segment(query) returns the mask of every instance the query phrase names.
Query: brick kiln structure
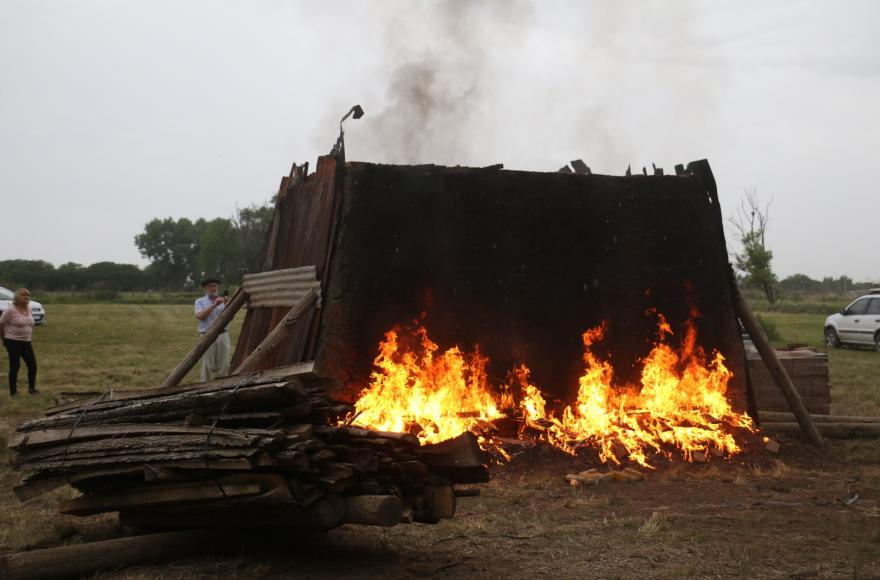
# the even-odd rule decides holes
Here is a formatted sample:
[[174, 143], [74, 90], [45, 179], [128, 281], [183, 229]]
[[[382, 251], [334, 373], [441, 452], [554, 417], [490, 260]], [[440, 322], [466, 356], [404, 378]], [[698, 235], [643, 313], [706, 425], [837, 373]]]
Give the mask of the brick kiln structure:
[[[651, 307], [664, 314], [674, 329], [679, 329], [693, 306], [701, 313], [696, 322], [701, 346], [722, 352], [734, 376], [728, 388], [734, 408], [753, 410], [740, 331], [731, 294], [731, 276], [714, 178], [706, 160], [678, 167], [675, 175], [616, 176], [425, 165], [401, 166], [351, 162], [330, 155], [319, 158], [316, 171], [308, 174], [308, 165], [296, 166], [282, 181], [264, 258], [264, 271], [316, 264], [322, 295], [321, 308], [310, 312], [260, 366], [266, 368], [313, 359], [319, 372], [340, 382], [337, 396], [352, 398], [367, 383], [377, 346], [386, 331], [423, 314], [432, 339], [443, 347], [477, 345], [490, 359], [490, 377], [501, 377], [518, 362], [527, 362], [538, 385], [551, 396], [571, 398], [583, 367], [581, 332], [607, 320], [607, 338], [595, 349], [613, 362], [616, 375], [630, 379], [656, 336], [656, 319], [644, 314]], [[285, 314], [288, 308], [249, 309], [232, 362], [235, 369]]]

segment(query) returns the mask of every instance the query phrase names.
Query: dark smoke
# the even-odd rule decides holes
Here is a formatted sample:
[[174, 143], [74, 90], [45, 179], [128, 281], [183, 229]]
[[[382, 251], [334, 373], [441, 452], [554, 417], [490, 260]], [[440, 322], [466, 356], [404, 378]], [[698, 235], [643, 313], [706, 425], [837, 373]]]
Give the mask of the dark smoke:
[[364, 142], [357, 147], [370, 158], [393, 163], [462, 163], [471, 158], [473, 139], [469, 137], [473, 124], [490, 104], [496, 85], [486, 71], [486, 60], [490, 51], [516, 41], [516, 33], [520, 25], [528, 21], [533, 12], [531, 4], [527, 2], [449, 0], [425, 4], [411, 3], [412, 8], [393, 18], [386, 32], [390, 77], [387, 90], [387, 107], [377, 114], [368, 115], [358, 138]]

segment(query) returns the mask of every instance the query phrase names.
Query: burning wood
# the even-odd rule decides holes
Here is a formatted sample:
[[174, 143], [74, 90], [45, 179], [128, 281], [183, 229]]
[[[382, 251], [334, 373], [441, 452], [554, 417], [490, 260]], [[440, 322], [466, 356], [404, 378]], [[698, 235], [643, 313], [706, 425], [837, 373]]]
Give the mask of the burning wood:
[[88, 399], [49, 410], [45, 417], [22, 424], [10, 442], [16, 468], [29, 473], [24, 484], [16, 490], [22, 500], [69, 482], [83, 494], [60, 505], [61, 513], [81, 515], [118, 511], [125, 522], [144, 527], [263, 526], [332, 528], [343, 523], [388, 526], [404, 521], [435, 522], [455, 514], [455, 483], [476, 483], [489, 478], [475, 437], [466, 431], [444, 444], [420, 446], [415, 435], [377, 431], [351, 426], [331, 426], [351, 408], [331, 401], [321, 380], [309, 372], [310, 365], [294, 366], [201, 384]]
[[608, 482], [612, 481], [619, 482], [627, 482], [638, 481], [644, 479], [644, 474], [632, 468], [628, 467], [620, 470], [613, 470], [606, 472], [601, 472], [596, 469], [589, 469], [576, 474], [568, 474], [564, 477], [572, 487], [578, 487], [584, 485], [598, 485], [604, 482]]
[[706, 461], [711, 457], [728, 457], [741, 452], [735, 437], [756, 431], [748, 415], [734, 411], [725, 394], [731, 375], [720, 352], [708, 355], [698, 346], [694, 312], [684, 326], [680, 348], [674, 350], [668, 343], [673, 331], [662, 315], [658, 314], [658, 334], [652, 350], [642, 361], [640, 385], [616, 384], [612, 365], [594, 354], [591, 347], [604, 338], [604, 324], [583, 333], [585, 367], [579, 383], [575, 402], [553, 412], [541, 392], [531, 381], [529, 369], [524, 363], [512, 370], [505, 385], [491, 387], [486, 371], [487, 359], [477, 350], [469, 354], [456, 347], [441, 352], [437, 344], [431, 341], [425, 327], [389, 330], [379, 347], [370, 384], [355, 402], [355, 414], [347, 419], [373, 428], [414, 433], [424, 443], [439, 441], [469, 431], [478, 433], [485, 448], [499, 447], [498, 425], [514, 417], [518, 437], [540, 439], [572, 455], [582, 448], [596, 448], [602, 462], [618, 464], [627, 460], [649, 468], [651, 455], [681, 456], [688, 461]]

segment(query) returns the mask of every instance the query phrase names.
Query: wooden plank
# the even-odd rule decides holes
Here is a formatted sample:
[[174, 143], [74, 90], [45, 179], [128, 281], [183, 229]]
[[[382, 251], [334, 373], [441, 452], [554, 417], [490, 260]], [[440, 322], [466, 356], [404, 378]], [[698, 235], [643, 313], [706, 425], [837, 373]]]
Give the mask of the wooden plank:
[[[880, 416], [860, 416], [838, 415], [831, 415], [811, 414], [813, 420], [818, 423], [880, 423]], [[786, 412], [780, 412], [760, 411], [759, 416], [762, 421], [773, 422], [795, 422], [793, 414]]]
[[261, 487], [259, 483], [223, 483], [223, 478], [210, 481], [141, 487], [115, 492], [87, 494], [61, 503], [58, 511], [64, 514], [82, 516], [134, 507], [141, 508], [173, 504], [217, 500], [256, 494], [260, 493]]
[[[330, 529], [341, 524], [345, 513], [345, 500], [337, 495], [329, 494], [318, 498], [304, 510], [287, 510], [280, 506], [258, 509], [247, 506], [235, 510], [223, 509], [219, 512], [212, 506], [196, 506], [178, 509], [169, 512], [154, 510], [128, 510], [120, 513], [120, 519], [124, 524], [139, 527], [157, 527], [168, 528], [191, 527], [211, 527], [221, 529], [264, 529], [268, 527]], [[222, 512], [222, 517], [217, 516]]]
[[[272, 234], [264, 261], [264, 270], [300, 267], [310, 265], [317, 265], [317, 278], [322, 281], [322, 293], [326, 294], [326, 268], [335, 238], [335, 225], [340, 203], [336, 182], [344, 162], [328, 155], [319, 157], [315, 173], [305, 176], [299, 169], [296, 178], [292, 179], [287, 192], [278, 201], [276, 215], [279, 226]], [[236, 347], [232, 363], [233, 368], [241, 367], [241, 363], [281, 319], [287, 310], [275, 309], [256, 309], [248, 311]], [[282, 341], [266, 361], [268, 367], [303, 360], [308, 356], [307, 343], [316, 330], [319, 318], [312, 311], [304, 316], [304, 320], [287, 339]]]
[[287, 314], [263, 340], [248, 356], [235, 371], [233, 374], [241, 374], [249, 372], [258, 367], [273, 351], [283, 340], [287, 339], [300, 318], [315, 302], [317, 298], [317, 291], [313, 287], [305, 295], [298, 304], [291, 308]]
[[100, 423], [104, 424], [125, 423], [165, 423], [183, 419], [190, 413], [214, 413], [224, 408], [231, 413], [241, 409], [257, 411], [291, 406], [309, 398], [299, 383], [294, 381], [255, 385], [237, 390], [188, 393], [184, 396], [158, 397], [151, 399], [145, 399], [132, 404], [109, 409], [79, 413], [62, 414], [26, 422], [19, 427], [19, 431], [29, 431], [45, 429], [71, 428], [75, 425], [87, 426]]
[[204, 383], [195, 383], [164, 388], [157, 388], [130, 390], [111, 390], [97, 398], [82, 400], [53, 407], [46, 411], [46, 416], [69, 412], [73, 410], [88, 407], [89, 411], [115, 407], [139, 399], [143, 399], [194, 391], [207, 392], [232, 388], [236, 386], [247, 386], [281, 381], [295, 377], [307, 382], [320, 380], [318, 376], [314, 371], [314, 362], [308, 361], [268, 369], [253, 373], [246, 377], [238, 376], [225, 377]]
[[[819, 422], [814, 424], [824, 437], [848, 439], [853, 438], [880, 438], [880, 424], [859, 422], [855, 423], [827, 423]], [[764, 422], [761, 426], [762, 430], [768, 433], [788, 433], [793, 434], [801, 432], [799, 428], [799, 423], [791, 422]]]
[[20, 432], [13, 434], [9, 441], [8, 447], [14, 450], [26, 448], [35, 448], [63, 443], [72, 443], [117, 436], [155, 434], [198, 434], [205, 435], [212, 433], [212, 437], [230, 437], [252, 440], [254, 436], [249, 436], [237, 430], [213, 429], [209, 427], [173, 425], [139, 424], [117, 424], [113, 425], [84, 426], [73, 429], [68, 428], [37, 430], [29, 432]]
[[96, 572], [149, 561], [168, 560], [199, 553], [210, 553], [240, 545], [244, 541], [240, 535], [206, 530], [187, 530], [181, 531], [144, 535], [7, 554], [0, 557], [0, 580], [47, 580], [80, 577]]
[[190, 352], [175, 368], [159, 388], [165, 388], [175, 386], [182, 380], [201, 358], [208, 349], [225, 330], [236, 314], [246, 303], [248, 294], [240, 287], [220, 315], [202, 336]]

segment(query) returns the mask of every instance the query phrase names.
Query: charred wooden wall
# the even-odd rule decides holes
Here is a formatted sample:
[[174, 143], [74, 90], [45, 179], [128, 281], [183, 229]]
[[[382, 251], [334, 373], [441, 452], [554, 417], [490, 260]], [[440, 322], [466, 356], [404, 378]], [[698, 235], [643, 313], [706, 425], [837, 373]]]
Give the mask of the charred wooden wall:
[[[656, 334], [656, 319], [644, 314], [650, 307], [664, 313], [678, 334], [693, 304], [702, 313], [696, 322], [702, 346], [723, 352], [734, 375], [731, 387], [736, 406], [747, 407], [744, 356], [728, 283], [729, 270], [720, 216], [705, 175], [619, 177], [420, 166], [391, 166], [349, 162], [335, 190], [340, 197], [338, 211], [328, 217], [339, 221], [332, 247], [277, 264], [275, 268], [319, 263], [330, 256], [328, 269], [320, 271], [324, 299], [320, 328], [311, 346], [320, 370], [344, 381], [352, 395], [364, 384], [384, 332], [425, 312], [431, 338], [443, 348], [456, 344], [468, 349], [477, 343], [491, 360], [490, 375], [500, 380], [513, 365], [525, 361], [533, 371], [536, 384], [551, 394], [570, 400], [582, 368], [582, 331], [607, 320], [607, 339], [595, 350], [610, 358], [618, 375], [633, 379]], [[283, 202], [296, 205], [283, 220], [277, 239], [280, 246], [320, 243], [331, 228], [322, 213], [335, 206], [323, 198], [313, 220], [305, 219], [319, 203], [300, 191]], [[293, 362], [306, 343], [291, 346], [277, 362]], [[254, 345], [243, 335], [236, 356]], [[258, 324], [250, 313], [246, 326]]]
[[[319, 158], [315, 173], [307, 175], [308, 165], [294, 166], [290, 176], [283, 178], [276, 201], [276, 206], [264, 253], [263, 270], [267, 271], [311, 265], [316, 266], [318, 280], [324, 282], [336, 227], [339, 201], [337, 180], [340, 167], [333, 155]], [[312, 310], [297, 325], [291, 338], [282, 342], [266, 359], [259, 368], [269, 368], [286, 364], [290, 361], [299, 362], [313, 358], [319, 323], [318, 316]], [[232, 361], [232, 368], [236, 368], [288, 312], [288, 308], [257, 308], [248, 310]]]

